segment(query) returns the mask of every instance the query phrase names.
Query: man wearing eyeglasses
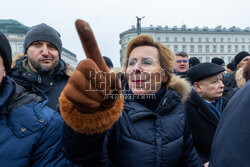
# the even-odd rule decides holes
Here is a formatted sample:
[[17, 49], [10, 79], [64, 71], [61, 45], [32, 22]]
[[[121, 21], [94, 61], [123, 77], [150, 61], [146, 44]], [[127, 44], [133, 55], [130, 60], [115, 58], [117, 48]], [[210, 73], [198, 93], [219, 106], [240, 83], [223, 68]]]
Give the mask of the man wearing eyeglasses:
[[176, 63], [174, 69], [174, 73], [177, 75], [181, 76], [182, 78], [186, 78], [187, 74], [187, 70], [189, 69], [188, 57], [187, 53], [183, 52], [179, 52], [177, 53], [176, 54]]

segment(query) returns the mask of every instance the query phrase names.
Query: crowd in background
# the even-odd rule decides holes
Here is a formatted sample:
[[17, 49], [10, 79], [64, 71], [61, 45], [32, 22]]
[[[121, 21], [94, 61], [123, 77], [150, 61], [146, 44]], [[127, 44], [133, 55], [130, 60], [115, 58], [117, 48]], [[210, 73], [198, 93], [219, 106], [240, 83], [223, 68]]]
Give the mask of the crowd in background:
[[[137, 36], [128, 43], [126, 54], [126, 62], [123, 68], [123, 75], [116, 75], [110, 72], [114, 67], [110, 58], [101, 55], [90, 27], [86, 22], [77, 20], [76, 25], [87, 59], [80, 62], [74, 72], [67, 65], [61, 58], [62, 46], [60, 35], [55, 29], [43, 23], [30, 28], [25, 37], [23, 54], [12, 59], [10, 44], [4, 34], [0, 31], [0, 127], [2, 134], [0, 138], [0, 166], [128, 166], [132, 167], [171, 166], [175, 167], [182, 166], [192, 167], [196, 166], [227, 167], [249, 166], [250, 160], [250, 137], [248, 105], [250, 93], [250, 54], [245, 51], [240, 51], [228, 65], [222, 58], [214, 57], [211, 62], [201, 63], [197, 57], [189, 58], [187, 53], [183, 52], [174, 53], [167, 47], [159, 42], [154, 41], [151, 36], [143, 35]], [[124, 95], [116, 98], [107, 98], [107, 95]]]

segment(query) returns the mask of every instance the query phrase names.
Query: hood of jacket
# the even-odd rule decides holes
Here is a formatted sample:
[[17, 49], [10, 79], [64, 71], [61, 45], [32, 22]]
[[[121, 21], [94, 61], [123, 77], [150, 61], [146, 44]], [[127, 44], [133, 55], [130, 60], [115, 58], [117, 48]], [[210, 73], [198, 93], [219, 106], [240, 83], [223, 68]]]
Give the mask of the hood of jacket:
[[[165, 114], [173, 111], [181, 102], [185, 102], [188, 99], [191, 88], [190, 84], [184, 79], [178, 76], [174, 75], [172, 78], [167, 90], [165, 93], [161, 98], [159, 104], [156, 109], [150, 109], [145, 106], [148, 106], [144, 104], [142, 99], [140, 103], [135, 96], [130, 97], [129, 91], [123, 91], [125, 101], [124, 106], [132, 120], [137, 120], [146, 116], [149, 115], [153, 114], [153, 115], [157, 113], [161, 115], [165, 115]], [[125, 82], [124, 86], [127, 86]]]
[[[73, 70], [69, 65], [70, 64], [66, 63], [61, 59], [60, 58], [59, 63], [56, 68], [53, 74], [54, 75], [66, 75], [70, 76]], [[27, 57], [23, 55], [25, 54], [16, 54], [18, 55], [14, 55], [13, 58], [12, 64], [12, 68], [17, 70], [21, 72], [25, 71], [24, 70], [24, 68], [22, 66], [22, 61], [27, 58]]]

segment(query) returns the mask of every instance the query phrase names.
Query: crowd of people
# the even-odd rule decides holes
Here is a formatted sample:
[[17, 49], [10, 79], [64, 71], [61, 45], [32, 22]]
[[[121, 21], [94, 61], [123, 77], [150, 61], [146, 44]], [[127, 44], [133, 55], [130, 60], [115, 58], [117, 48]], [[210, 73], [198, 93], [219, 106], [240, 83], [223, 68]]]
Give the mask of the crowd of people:
[[93, 33], [87, 22], [80, 20], [76, 20], [76, 28], [87, 58], [79, 63], [74, 71], [61, 59], [62, 49], [62, 43], [60, 35], [55, 29], [43, 23], [30, 28], [25, 37], [23, 55], [13, 56], [9, 42], [4, 33], [0, 32], [0, 128], [2, 132], [0, 139], [0, 166], [85, 166], [150, 167], [155, 166], [184, 167], [236, 167], [240, 166], [247, 167], [250, 163], [250, 131], [249, 127], [250, 115], [247, 111], [247, 107], [250, 97], [250, 54], [244, 50], [236, 54], [233, 61], [226, 65], [223, 59], [216, 57], [210, 62], [201, 63], [197, 57], [189, 58], [187, 53], [183, 52], [173, 53], [169, 48], [147, 35], [136, 36], [128, 43], [123, 71], [118, 74], [112, 72], [113, 64], [110, 58], [101, 55]]

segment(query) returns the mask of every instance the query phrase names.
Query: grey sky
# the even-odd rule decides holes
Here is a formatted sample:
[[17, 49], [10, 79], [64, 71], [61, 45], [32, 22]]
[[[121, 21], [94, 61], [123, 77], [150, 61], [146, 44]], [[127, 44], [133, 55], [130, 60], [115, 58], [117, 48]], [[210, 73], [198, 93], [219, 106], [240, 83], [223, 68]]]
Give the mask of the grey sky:
[[142, 27], [150, 26], [151, 24], [155, 26], [159, 25], [164, 26], [180, 26], [185, 24], [189, 27], [199, 26], [200, 27], [207, 26], [211, 28], [221, 25], [228, 28], [234, 26], [244, 28], [249, 26], [249, 15], [250, 1], [246, 0], [228, 1], [230, 0], [170, 0], [97, 0], [18, 0], [5, 0], [1, 2], [0, 19], [14, 19], [28, 26], [32, 26], [43, 22], [53, 27], [61, 34], [63, 46], [77, 55], [79, 61], [86, 58], [74, 25], [75, 20], [79, 18], [85, 20], [89, 23], [93, 30], [102, 54], [111, 58], [116, 67], [120, 66], [120, 55], [119, 34], [124, 31], [128, 30], [131, 26], [136, 24], [136, 20], [135, 16], [146, 16], [142, 21]]

